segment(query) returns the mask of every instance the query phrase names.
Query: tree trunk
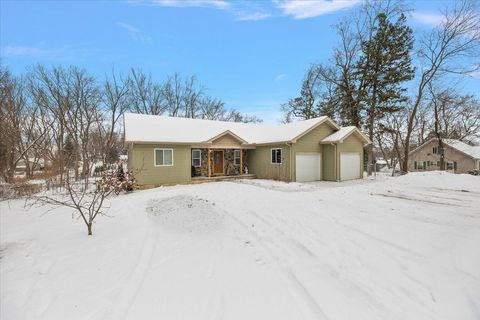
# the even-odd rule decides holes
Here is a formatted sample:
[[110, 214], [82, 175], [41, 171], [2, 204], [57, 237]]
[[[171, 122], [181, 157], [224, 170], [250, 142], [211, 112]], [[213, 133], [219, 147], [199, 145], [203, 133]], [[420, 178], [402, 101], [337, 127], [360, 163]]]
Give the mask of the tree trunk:
[[92, 235], [92, 222], [90, 222], [87, 224], [88, 234], [88, 235]]
[[373, 152], [374, 130], [373, 125], [374, 127], [373, 110], [370, 116], [368, 127], [369, 133], [369, 138], [372, 143], [367, 146], [367, 162], [368, 160], [367, 167], [367, 175], [370, 176], [372, 175]]

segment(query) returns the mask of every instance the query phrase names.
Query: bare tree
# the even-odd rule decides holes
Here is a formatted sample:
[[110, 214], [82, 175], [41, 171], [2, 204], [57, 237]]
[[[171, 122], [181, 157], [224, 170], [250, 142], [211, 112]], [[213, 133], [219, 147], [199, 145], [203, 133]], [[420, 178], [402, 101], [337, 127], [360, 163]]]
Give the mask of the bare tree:
[[107, 171], [102, 174], [101, 180], [99, 178], [92, 186], [83, 181], [73, 181], [69, 171], [65, 176], [65, 184], [60, 187], [60, 193], [56, 192], [55, 189], [51, 192], [47, 191], [30, 197], [27, 203], [30, 206], [54, 205], [52, 209], [59, 207], [67, 207], [73, 209], [81, 218], [87, 228], [88, 235], [93, 235], [93, 224], [98, 215], [106, 215], [107, 208], [104, 203], [113, 192], [117, 194], [126, 187], [118, 180], [118, 176], [116, 171]]
[[119, 122], [124, 113], [129, 109], [131, 101], [130, 96], [131, 81], [129, 78], [123, 79], [120, 77], [116, 76], [113, 70], [110, 78], [106, 78], [103, 85], [103, 102], [105, 107], [104, 114], [100, 115], [98, 120], [99, 122], [99, 133], [104, 135], [103, 152], [104, 157], [103, 160], [106, 163], [110, 163], [114, 160], [112, 156], [117, 140], [116, 130], [118, 129]]
[[462, 0], [455, 3], [453, 7], [445, 9], [443, 14], [444, 20], [440, 25], [425, 35], [420, 44], [419, 56], [424, 65], [420, 69], [419, 81], [410, 111], [405, 139], [406, 143], [402, 164], [402, 170], [408, 171], [408, 162], [411, 138], [414, 130], [415, 122], [418, 110], [424, 100], [430, 84], [440, 77], [445, 77], [449, 75], [467, 75], [479, 69], [480, 65], [478, 58], [480, 55], [480, 13], [477, 8], [477, 2], [469, 0]]
[[152, 79], [151, 75], [147, 75], [139, 70], [132, 69], [128, 89], [131, 97], [132, 111], [143, 114], [160, 115], [164, 113], [167, 109], [163, 99], [164, 99], [164, 90], [161, 85], [155, 83]]
[[1, 173], [5, 181], [10, 182], [13, 180], [15, 170], [19, 162], [23, 160], [25, 164], [26, 175], [30, 179], [31, 172], [30, 159], [30, 155], [45, 137], [46, 129], [41, 127], [37, 121], [38, 107], [34, 105], [29, 105], [27, 94], [23, 79], [14, 77], [5, 69], [1, 69], [0, 100], [0, 135], [2, 139], [3, 149], [5, 153], [0, 161]]

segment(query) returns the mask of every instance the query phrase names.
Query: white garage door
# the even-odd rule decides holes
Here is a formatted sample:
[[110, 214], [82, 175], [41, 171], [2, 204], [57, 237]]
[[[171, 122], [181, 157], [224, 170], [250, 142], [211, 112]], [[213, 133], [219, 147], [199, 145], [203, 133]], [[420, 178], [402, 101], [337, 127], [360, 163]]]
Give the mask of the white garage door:
[[300, 154], [296, 154], [296, 182], [304, 182], [321, 180], [321, 153], [302, 153]]
[[340, 161], [341, 179], [342, 181], [347, 180], [358, 179], [361, 177], [360, 166], [360, 153], [354, 152], [341, 152], [340, 155]]

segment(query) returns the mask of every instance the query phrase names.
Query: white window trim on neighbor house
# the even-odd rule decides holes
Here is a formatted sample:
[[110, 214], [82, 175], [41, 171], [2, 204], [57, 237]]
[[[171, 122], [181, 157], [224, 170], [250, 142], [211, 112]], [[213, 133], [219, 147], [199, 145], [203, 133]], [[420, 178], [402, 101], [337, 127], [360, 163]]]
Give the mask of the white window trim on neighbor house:
[[[272, 148], [270, 152], [271, 162], [271, 164], [282, 164], [283, 160], [283, 152], [282, 148]], [[274, 162], [272, 161], [274, 160], [272, 152], [275, 150], [278, 151], [279, 149], [280, 153], [280, 162]], [[277, 154], [275, 154], [275, 161], [277, 160]]]
[[[241, 150], [234, 150], [234, 165], [240, 165], [240, 154]], [[238, 164], [237, 162], [238, 159]]]
[[[192, 152], [192, 166], [197, 167], [201, 167], [202, 159], [202, 151], [199, 149], [193, 149]], [[198, 157], [194, 157], [194, 153], [197, 152], [198, 152]], [[194, 162], [194, 160], [198, 160], [199, 161], [197, 166]]]
[[[174, 153], [172, 148], [154, 148], [154, 166], [157, 167], [166, 167], [173, 166], [174, 164]], [[164, 155], [165, 151], [171, 151], [171, 164], [157, 164], [157, 156], [156, 158], [157, 151], [162, 151], [163, 156], [162, 157], [163, 162], [165, 162], [165, 157]]]

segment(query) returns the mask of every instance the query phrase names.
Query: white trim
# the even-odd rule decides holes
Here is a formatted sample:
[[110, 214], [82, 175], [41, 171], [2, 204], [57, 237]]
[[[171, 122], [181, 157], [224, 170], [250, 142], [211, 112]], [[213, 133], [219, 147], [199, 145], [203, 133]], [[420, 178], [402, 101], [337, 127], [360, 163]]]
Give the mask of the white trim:
[[[241, 165], [241, 155], [240, 155], [242, 151], [241, 149], [235, 149], [234, 152], [234, 165], [239, 166]], [[238, 150], [238, 155], [239, 163], [237, 164], [235, 160], [238, 158], [235, 155]]]
[[[271, 148], [270, 150], [270, 154], [271, 164], [275, 165], [279, 165], [283, 164], [283, 148]], [[280, 159], [281, 162], [280, 163], [276, 162], [277, 163], [272, 162], [272, 150], [278, 150], [282, 151], [279, 153], [281, 154]]]
[[[174, 165], [174, 155], [173, 148], [154, 148], [154, 167], [169, 167]], [[169, 165], [157, 165], [156, 158], [156, 151], [158, 150], [163, 150], [161, 151], [170, 150], [172, 153], [172, 163]], [[162, 158], [165, 159], [165, 157]]]
[[[202, 163], [202, 150], [200, 149], [192, 149], [191, 152], [191, 158], [192, 162], [191, 165], [198, 168], [199, 167], [201, 167]], [[193, 160], [194, 160], [193, 156], [193, 152], [195, 151], [199, 151], [200, 152], [200, 156], [199, 158], [200, 162], [198, 166], [194, 165]]]

